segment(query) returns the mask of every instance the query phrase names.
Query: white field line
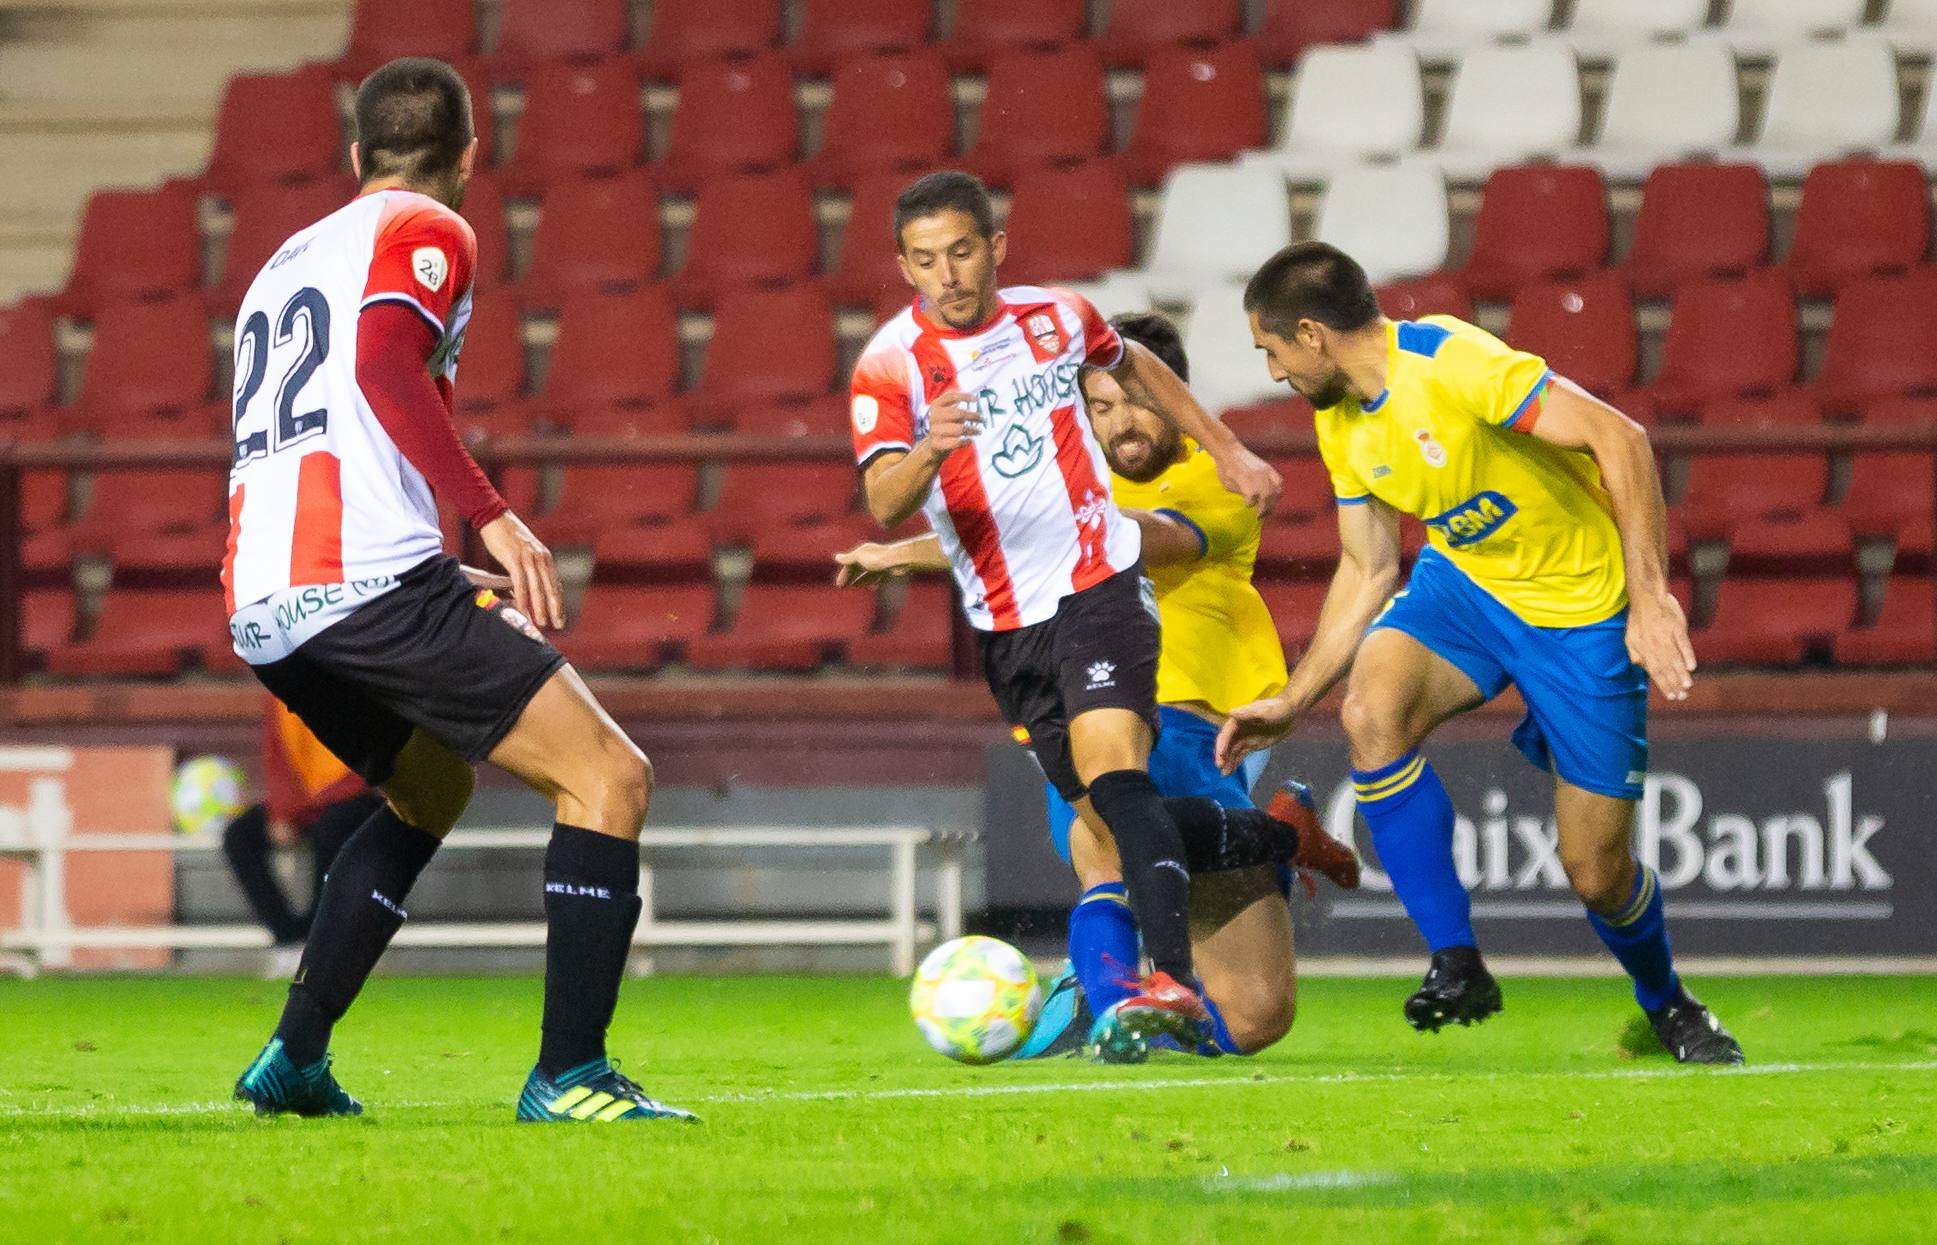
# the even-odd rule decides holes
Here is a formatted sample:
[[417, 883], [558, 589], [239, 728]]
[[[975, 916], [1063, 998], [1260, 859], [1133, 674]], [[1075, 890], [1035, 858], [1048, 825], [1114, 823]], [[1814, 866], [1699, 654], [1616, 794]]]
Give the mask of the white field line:
[[[1496, 1081], [1529, 1080], [1617, 1081], [1704, 1077], [1741, 1077], [1840, 1072], [1937, 1072], [1937, 1060], [1893, 1062], [1833, 1061], [1756, 1064], [1730, 1069], [1662, 1068], [1616, 1068], [1574, 1071], [1485, 1072], [1467, 1073], [1444, 1069], [1361, 1073], [1354, 1072], [1279, 1075], [1257, 1074], [1210, 1077], [1154, 1077], [1108, 1080], [861, 1090], [792, 1091], [761, 1094], [721, 1094], [679, 1098], [682, 1104], [747, 1104], [772, 1102], [865, 1101], [999, 1097], [1072, 1093], [1145, 1092], [1189, 1088], [1235, 1088], [1294, 1085], [1342, 1085], [1418, 1081]], [[130, 1118], [243, 1112], [247, 1107], [231, 1100], [170, 1104], [86, 1105], [31, 1107], [0, 1103], [0, 1118], [28, 1119], [87, 1118]], [[478, 1102], [405, 1101], [375, 1102], [375, 1109], [463, 1109], [488, 1105]]]

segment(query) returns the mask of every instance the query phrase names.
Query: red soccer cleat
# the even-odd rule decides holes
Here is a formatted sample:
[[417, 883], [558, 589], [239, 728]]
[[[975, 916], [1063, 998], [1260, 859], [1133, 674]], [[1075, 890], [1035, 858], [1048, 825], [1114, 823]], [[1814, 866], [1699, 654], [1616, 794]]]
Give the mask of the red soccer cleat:
[[1319, 822], [1309, 789], [1301, 782], [1289, 780], [1279, 786], [1268, 803], [1266, 811], [1270, 817], [1295, 827], [1298, 837], [1298, 849], [1288, 863], [1295, 869], [1315, 871], [1325, 876], [1342, 889], [1353, 890], [1360, 886], [1361, 864], [1351, 847], [1328, 834]]
[[1214, 1040], [1215, 1035], [1209, 1012], [1200, 993], [1160, 971], [1140, 978], [1135, 994], [1113, 1006], [1108, 1013], [1112, 1027], [1127, 1031], [1145, 1040], [1159, 1035], [1172, 1037], [1187, 1051]]

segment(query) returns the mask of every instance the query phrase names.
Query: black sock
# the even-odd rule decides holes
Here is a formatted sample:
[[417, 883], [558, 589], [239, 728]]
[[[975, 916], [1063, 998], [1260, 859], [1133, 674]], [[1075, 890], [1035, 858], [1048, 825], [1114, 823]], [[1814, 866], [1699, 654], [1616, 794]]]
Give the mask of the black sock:
[[332, 866], [317, 905], [307, 945], [276, 1032], [290, 1058], [299, 1068], [312, 1064], [327, 1052], [331, 1028], [350, 1006], [405, 917], [402, 903], [441, 840], [401, 820], [386, 803], [377, 809], [343, 847]]
[[1135, 770], [1120, 770], [1100, 775], [1088, 788], [1093, 806], [1116, 841], [1130, 901], [1152, 966], [1185, 984], [1196, 986], [1191, 951], [1188, 911], [1189, 874], [1182, 835], [1148, 774]]
[[325, 806], [304, 832], [312, 857], [312, 884], [309, 913], [302, 922], [305, 936], [319, 904], [327, 876], [336, 858], [354, 834], [384, 802], [382, 796], [373, 791]]
[[1256, 809], [1226, 809], [1207, 797], [1172, 797], [1163, 801], [1183, 837], [1186, 865], [1193, 874], [1222, 872], [1290, 860], [1298, 848], [1297, 828]]
[[638, 843], [557, 822], [546, 853], [544, 899], [548, 930], [540, 1067], [550, 1077], [605, 1056], [605, 1035], [614, 1012], [632, 937], [642, 906], [638, 893], [640, 859]]
[[222, 851], [252, 911], [279, 945], [302, 940], [306, 925], [292, 910], [285, 894], [274, 874], [267, 832], [267, 809], [258, 803], [237, 816], [224, 829]]

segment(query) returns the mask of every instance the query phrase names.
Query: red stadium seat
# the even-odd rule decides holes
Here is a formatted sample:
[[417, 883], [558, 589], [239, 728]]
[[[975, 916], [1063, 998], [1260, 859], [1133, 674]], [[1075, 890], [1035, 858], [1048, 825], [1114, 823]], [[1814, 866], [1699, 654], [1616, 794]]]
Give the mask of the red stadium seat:
[[697, 668], [713, 670], [733, 668], [804, 671], [842, 658], [846, 642], [869, 632], [877, 608], [873, 594], [822, 586], [755, 585], [747, 587], [731, 630], [697, 636], [687, 646], [687, 661]]
[[474, 58], [451, 62], [465, 82], [471, 99], [475, 135], [478, 145], [474, 171], [488, 170], [495, 163], [499, 147], [498, 132], [498, 119], [495, 106], [495, 85], [482, 61]]
[[626, 50], [630, 40], [630, 5], [628, 0], [576, 0], [562, 5], [553, 0], [502, 0], [499, 9], [499, 28], [492, 56], [495, 63], [510, 68], [547, 60], [564, 58], [590, 60]]
[[871, 537], [865, 518], [858, 513], [858, 473], [841, 463], [737, 463], [728, 467], [717, 504], [703, 517], [717, 544], [752, 546], [756, 567], [763, 573], [779, 567], [807, 570], [818, 578], [831, 567], [831, 553]]
[[1661, 372], [1647, 391], [1657, 407], [1665, 411], [1693, 412], [1716, 400], [1745, 395], [1768, 395], [1790, 384], [1798, 371], [1800, 349], [1797, 310], [1786, 281], [1772, 270], [1758, 270], [1743, 278], [1693, 278], [1679, 287], [1664, 344]]
[[697, 495], [697, 468], [687, 463], [652, 463], [615, 466], [573, 464], [562, 469], [557, 503], [541, 516], [541, 522], [558, 529], [582, 529], [585, 540], [604, 527], [648, 523], [664, 523], [688, 517]]
[[1007, 53], [990, 67], [977, 137], [965, 160], [968, 167], [993, 183], [1007, 188], [1021, 173], [1047, 164], [1076, 161], [1103, 154], [1109, 142], [1109, 116], [1101, 62], [1092, 48], [1077, 45], [1051, 52]]
[[655, 669], [671, 659], [686, 642], [709, 629], [715, 614], [715, 590], [711, 584], [640, 587], [595, 583], [588, 588], [581, 609], [569, 628], [557, 636], [558, 647], [579, 667], [591, 669]]
[[432, 57], [454, 63], [472, 56], [479, 50], [475, 0], [420, 0], [414, 3], [400, 3], [396, 0], [358, 0], [352, 11], [348, 44], [337, 64], [340, 72], [353, 79], [360, 79], [388, 61], [405, 56]]
[[824, 290], [812, 283], [775, 290], [745, 290], [724, 295], [714, 313], [714, 330], [697, 386], [686, 402], [696, 422], [741, 424], [748, 408], [777, 405], [799, 406], [827, 396], [833, 388], [836, 355], [833, 308]]
[[1181, 163], [1229, 160], [1243, 150], [1264, 147], [1267, 137], [1264, 76], [1255, 52], [1246, 42], [1205, 49], [1166, 48], [1151, 53], [1144, 72], [1144, 91], [1124, 158], [1130, 178], [1141, 184], [1155, 184]]
[[1929, 453], [1872, 451], [1853, 454], [1849, 487], [1838, 506], [1857, 536], [1892, 540], [1900, 563], [1905, 558], [1929, 558], [1937, 541], [1937, 479], [1933, 479], [1933, 462]]
[[1851, 160], [1815, 166], [1806, 177], [1797, 214], [1795, 236], [1784, 267], [1798, 291], [1806, 295], [1830, 294], [1853, 278], [1909, 269], [1922, 261], [1930, 243], [1929, 189], [1923, 167], [1910, 161]]
[[949, 72], [939, 53], [930, 48], [910, 53], [855, 58], [841, 63], [834, 76], [832, 101], [825, 116], [824, 144], [810, 165], [816, 185], [844, 188], [866, 174], [890, 170], [906, 173], [911, 178], [916, 172], [942, 164], [954, 147], [955, 124]]
[[18, 423], [58, 397], [60, 367], [51, 310], [43, 300], [24, 300], [0, 309], [0, 359], [7, 361], [0, 368], [0, 417], [11, 423]]
[[174, 180], [149, 190], [100, 190], [90, 197], [83, 216], [71, 271], [65, 290], [52, 301], [59, 315], [87, 320], [103, 304], [190, 290], [201, 283], [202, 255], [196, 195], [191, 184]]
[[1822, 454], [1803, 452], [1782, 453], [1720, 452], [1691, 455], [1684, 497], [1679, 507], [1692, 538], [1726, 540], [1732, 530], [1745, 522], [1775, 516], [1797, 516], [1815, 510], [1823, 501], [1828, 481], [1827, 462]]
[[43, 662], [48, 652], [71, 641], [75, 630], [77, 614], [74, 593], [66, 588], [28, 591], [22, 599], [21, 616], [21, 644], [30, 658]]
[[596, 573], [604, 578], [637, 579], [660, 582], [669, 577], [689, 578], [706, 574], [711, 568], [714, 547], [709, 533], [699, 518], [687, 516], [676, 518], [632, 518], [622, 523], [600, 523], [595, 530], [580, 528], [580, 533], [589, 536]]
[[1324, 44], [1360, 42], [1377, 32], [1398, 27], [1400, 15], [1400, 0], [1324, 0], [1323, 4], [1304, 0], [1269, 0], [1255, 41], [1265, 62], [1275, 67], [1293, 65], [1308, 47]]
[[[1336, 565], [1339, 554], [1338, 524], [1334, 491], [1323, 461], [1313, 455], [1272, 461], [1286, 484], [1279, 503], [1263, 521], [1258, 562], [1265, 572], [1309, 576], [1328, 576]], [[1304, 429], [1309, 429], [1311, 416], [1309, 405], [1300, 405]]]
[[766, 53], [750, 58], [688, 64], [679, 76], [679, 101], [661, 174], [668, 186], [688, 192], [701, 182], [723, 174], [771, 170], [794, 163], [799, 151], [799, 122], [795, 104], [791, 70], [785, 58], [777, 53]]
[[1929, 577], [1896, 575], [1888, 577], [1879, 614], [1869, 625], [1851, 628], [1836, 637], [1833, 652], [1838, 664], [1928, 664], [1937, 658], [1937, 586]]
[[1517, 348], [1543, 356], [1555, 372], [1598, 395], [1606, 396], [1629, 385], [1636, 367], [1637, 343], [1632, 304], [1624, 281], [1615, 273], [1601, 272], [1575, 280], [1541, 281], [1521, 286], [1513, 300], [1506, 338]]
[[1883, 425], [1929, 425], [1937, 422], [1937, 401], [1930, 397], [1907, 397], [1895, 396], [1881, 399], [1866, 406], [1861, 413], [1863, 423]]
[[533, 237], [530, 267], [518, 287], [528, 305], [555, 307], [572, 294], [583, 291], [617, 292], [642, 286], [655, 278], [662, 260], [658, 187], [646, 170], [632, 170], [615, 176], [572, 179], [555, 183], [541, 204], [539, 223]]
[[460, 213], [472, 227], [477, 239], [477, 265], [474, 289], [480, 291], [493, 289], [508, 278], [511, 262], [510, 234], [505, 210], [504, 189], [497, 174], [487, 171], [473, 176], [467, 184]]
[[1720, 586], [1712, 619], [1691, 635], [1697, 659], [1706, 663], [1785, 666], [1796, 665], [1813, 656], [1827, 654], [1835, 638], [1848, 630], [1856, 615], [1857, 587], [1850, 577], [1808, 577], [1786, 576], [1726, 577]]
[[1791, 512], [1785, 512], [1741, 521], [1728, 531], [1726, 541], [1730, 554], [1730, 567], [1793, 573], [1800, 569], [1838, 570], [1850, 565], [1854, 554], [1854, 540], [1848, 521], [1835, 509], [1819, 506]]
[[1454, 274], [1442, 272], [1407, 281], [1393, 282], [1380, 287], [1377, 292], [1381, 308], [1387, 316], [1394, 319], [1415, 320], [1430, 314], [1445, 314], [1471, 321], [1474, 316], [1473, 304], [1464, 287]]
[[839, 254], [828, 283], [833, 297], [843, 305], [863, 305], [874, 307], [890, 297], [901, 301], [913, 295], [897, 264], [898, 251], [892, 232], [893, 204], [908, 179], [902, 174], [882, 174], [860, 179], [852, 190], [850, 214], [842, 235]]
[[106, 596], [89, 638], [56, 646], [48, 652], [47, 669], [54, 674], [73, 676], [127, 675], [173, 675], [191, 664], [228, 669], [235, 665], [227, 634], [227, 619], [222, 594], [212, 588], [192, 590], [113, 589]]
[[1116, 162], [1103, 159], [1068, 168], [1046, 168], [1022, 175], [1016, 184], [1006, 225], [1010, 244], [1003, 277], [1013, 283], [1062, 284], [1093, 279], [1107, 271], [1131, 266], [1135, 261], [1134, 230], [1129, 185]]
[[1199, 0], [1195, 3], [1180, 4], [1173, 0], [1112, 0], [1097, 43], [1107, 62], [1113, 66], [1145, 66], [1159, 54], [1187, 44], [1202, 47], [1235, 37], [1241, 30], [1243, 13], [1240, 0]]
[[123, 304], [105, 308], [95, 320], [92, 346], [87, 357], [81, 388], [72, 408], [62, 413], [71, 428], [99, 432], [146, 420], [185, 423], [199, 419], [211, 389], [212, 374], [207, 321], [201, 300], [190, 295], [161, 301]]
[[529, 432], [529, 419], [524, 403], [527, 375], [521, 311], [515, 290], [499, 289], [476, 296], [460, 356], [458, 382], [455, 387], [459, 427], [468, 438], [486, 434], [501, 435]]
[[1822, 362], [1813, 386], [1821, 408], [1830, 413], [1857, 412], [1877, 399], [1906, 394], [1928, 395], [1937, 388], [1937, 319], [1929, 311], [1937, 302], [1937, 268], [1920, 268], [1904, 275], [1858, 278], [1842, 288], [1834, 308]]
[[798, 168], [772, 173], [721, 176], [705, 183], [698, 192], [694, 224], [688, 238], [685, 262], [673, 281], [675, 295], [681, 306], [705, 308], [735, 289], [783, 285], [812, 275], [817, 265], [819, 236], [812, 191], [804, 174]]
[[574, 426], [585, 416], [614, 407], [635, 412], [663, 406], [671, 397], [680, 377], [680, 351], [675, 314], [664, 288], [650, 286], [626, 293], [584, 293], [571, 296], [561, 304], [557, 333], [538, 406]]
[[212, 155], [200, 179], [206, 187], [226, 197], [247, 186], [318, 178], [347, 167], [347, 147], [341, 131], [331, 75], [326, 68], [313, 66], [282, 73], [241, 73], [228, 80], [217, 117]]
[[1763, 263], [1768, 253], [1771, 229], [1768, 184], [1761, 170], [1753, 165], [1684, 165], [1660, 165], [1645, 180], [1631, 250], [1623, 269], [1639, 297], [1664, 298], [1686, 281], [1704, 276], [1741, 275]]
[[1586, 273], [1600, 267], [1608, 248], [1609, 226], [1605, 184], [1598, 169], [1572, 166], [1535, 166], [1497, 169], [1488, 179], [1476, 221], [1473, 253], [1460, 275], [1476, 299], [1509, 299], [1518, 286], [1537, 279]]
[[945, 671], [952, 665], [954, 617], [956, 606], [952, 589], [940, 580], [909, 583], [905, 595], [887, 628], [851, 638], [848, 644], [849, 663], [859, 666]]
[[930, 0], [801, 0], [801, 26], [795, 42], [787, 49], [798, 71], [811, 77], [826, 77], [850, 61], [873, 54], [908, 50], [924, 45], [933, 33], [934, 8]]
[[1296, 661], [1308, 646], [1316, 630], [1317, 619], [1327, 591], [1325, 582], [1282, 581], [1266, 579], [1258, 582], [1257, 587], [1269, 610], [1283, 646], [1288, 663]]
[[232, 228], [227, 238], [221, 276], [207, 296], [210, 313], [221, 318], [233, 317], [250, 283], [289, 237], [342, 207], [356, 195], [355, 183], [347, 178], [332, 178], [293, 186], [261, 186], [239, 191], [229, 199], [232, 210]]
[[515, 193], [538, 194], [561, 176], [619, 172], [640, 162], [644, 158], [646, 132], [639, 73], [635, 65], [621, 57], [588, 64], [547, 63], [533, 66], [525, 76], [524, 109], [519, 122], [517, 149], [502, 174]]
[[781, 35], [780, 0], [654, 0], [650, 29], [639, 59], [648, 74], [661, 81], [673, 78], [685, 64], [716, 60], [723, 57], [752, 55], [776, 47]]
[[1794, 389], [1782, 389], [1761, 397], [1727, 397], [1708, 402], [1699, 409], [1700, 423], [1707, 427], [1809, 427], [1821, 424], [1820, 414], [1804, 393]]
[[96, 472], [91, 502], [69, 532], [74, 551], [105, 555], [119, 571], [198, 573], [221, 562], [229, 528], [225, 512], [227, 476], [225, 471], [151, 470]]
[[1083, 39], [1088, 24], [1085, 0], [957, 0], [952, 31], [942, 46], [952, 69], [959, 73], [985, 74], [992, 62], [1007, 52], [1028, 50], [1042, 51]]

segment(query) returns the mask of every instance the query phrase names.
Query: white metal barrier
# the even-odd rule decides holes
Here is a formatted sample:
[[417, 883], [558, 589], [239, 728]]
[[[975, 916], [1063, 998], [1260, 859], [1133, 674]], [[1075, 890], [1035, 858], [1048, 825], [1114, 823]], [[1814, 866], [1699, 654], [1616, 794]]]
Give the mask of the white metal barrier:
[[[882, 945], [888, 948], [893, 972], [912, 973], [919, 943], [958, 937], [962, 928], [964, 834], [916, 827], [890, 826], [811, 828], [773, 827], [647, 827], [642, 837], [641, 914], [634, 946], [749, 946]], [[888, 913], [880, 918], [663, 920], [654, 913], [653, 853], [666, 848], [763, 848], [887, 849]], [[65, 856], [78, 852], [219, 852], [221, 837], [144, 833], [0, 836], [0, 856], [25, 862], [21, 928], [0, 931], [0, 964], [30, 975], [42, 967], [62, 964], [74, 948], [267, 948], [269, 935], [256, 925], [76, 927], [68, 921], [65, 900]], [[542, 947], [547, 933], [544, 922], [409, 922], [398, 934], [394, 945], [426, 947]], [[453, 830], [442, 849], [543, 848], [551, 837], [549, 829]], [[935, 879], [936, 903], [932, 921], [922, 919], [917, 908], [917, 883], [925, 854]]]

